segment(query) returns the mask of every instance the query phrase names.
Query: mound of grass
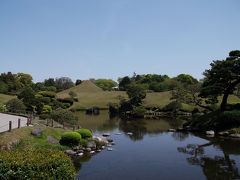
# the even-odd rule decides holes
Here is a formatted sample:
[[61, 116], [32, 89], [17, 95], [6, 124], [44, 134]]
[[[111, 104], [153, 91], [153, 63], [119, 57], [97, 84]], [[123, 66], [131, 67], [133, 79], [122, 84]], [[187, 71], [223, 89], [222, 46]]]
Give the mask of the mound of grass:
[[0, 94], [0, 103], [4, 104], [5, 103], [14, 98], [16, 98], [16, 96], [7, 95], [3, 94]]

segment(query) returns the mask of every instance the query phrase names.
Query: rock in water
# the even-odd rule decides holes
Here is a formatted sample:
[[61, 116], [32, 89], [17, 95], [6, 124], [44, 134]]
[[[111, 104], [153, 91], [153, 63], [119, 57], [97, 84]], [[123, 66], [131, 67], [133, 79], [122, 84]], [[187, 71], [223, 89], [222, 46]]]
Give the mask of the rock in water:
[[131, 132], [129, 132], [126, 134], [132, 136], [134, 134]]
[[101, 136], [105, 137], [109, 137], [110, 135], [110, 133], [105, 133]]
[[169, 129], [168, 132], [176, 132], [176, 130], [174, 129]]
[[235, 138], [240, 138], [240, 134], [231, 134], [230, 137]]
[[78, 153], [77, 156], [83, 156], [85, 154], [83, 153]]
[[113, 151], [113, 148], [108, 148], [107, 150], [109, 151]]
[[216, 133], [212, 130], [208, 131], [206, 131], [206, 135], [209, 135], [214, 136], [215, 134]]

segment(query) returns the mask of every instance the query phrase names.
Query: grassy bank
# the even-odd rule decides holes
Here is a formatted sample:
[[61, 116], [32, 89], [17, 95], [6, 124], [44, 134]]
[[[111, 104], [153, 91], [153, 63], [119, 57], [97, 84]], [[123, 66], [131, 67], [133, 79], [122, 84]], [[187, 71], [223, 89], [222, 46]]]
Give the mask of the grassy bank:
[[[83, 81], [83, 83], [79, 85], [59, 93], [56, 95], [60, 98], [65, 98], [69, 97], [69, 94], [71, 91], [76, 93], [78, 100], [78, 102], [74, 102], [73, 106], [70, 108], [79, 109], [84, 109], [95, 106], [100, 107], [98, 108], [104, 109], [108, 108], [108, 104], [111, 103], [119, 103], [120, 99], [123, 98], [127, 98], [127, 95], [125, 91], [104, 91], [100, 88], [98, 87], [90, 81]], [[147, 107], [157, 107], [161, 108], [165, 106], [171, 102], [172, 93], [169, 91], [166, 92], [159, 92], [147, 93], [147, 95], [145, 99], [144, 100], [144, 106]], [[240, 100], [238, 97], [231, 95], [229, 98], [229, 104], [234, 104], [240, 102]], [[183, 104], [182, 109], [187, 111], [191, 111], [195, 108], [193, 106], [185, 104]]]
[[[75, 102], [72, 108], [81, 109], [88, 108], [93, 106], [97, 106], [100, 108], [108, 108], [108, 104], [111, 103], [119, 103], [120, 98], [127, 98], [127, 95], [125, 91], [104, 91], [98, 87], [90, 81], [83, 81], [83, 83], [79, 85], [59, 93], [56, 95], [60, 98], [64, 98], [69, 97], [69, 92], [73, 91], [77, 94], [78, 102]], [[170, 92], [154, 93], [156, 92], [152, 93], [147, 93], [147, 97], [144, 101], [144, 105], [147, 107], [162, 107], [166, 105], [170, 102], [171, 94]]]
[[5, 103], [14, 98], [16, 97], [14, 96], [2, 94], [0, 94], [0, 103], [4, 104]]

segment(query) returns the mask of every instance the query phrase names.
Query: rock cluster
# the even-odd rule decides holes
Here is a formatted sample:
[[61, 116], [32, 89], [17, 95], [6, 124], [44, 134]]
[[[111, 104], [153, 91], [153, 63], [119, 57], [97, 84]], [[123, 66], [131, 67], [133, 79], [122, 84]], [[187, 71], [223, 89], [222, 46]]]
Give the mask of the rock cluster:
[[108, 151], [113, 151], [113, 148], [110, 148], [116, 143], [110, 138], [110, 134], [106, 133], [105, 133], [101, 136], [95, 136], [89, 141], [88, 142], [86, 147], [81, 146], [77, 146], [71, 149], [65, 151], [66, 154], [73, 157], [76, 156], [80, 157], [84, 155], [84, 154], [88, 154], [93, 155], [100, 152], [108, 147], [107, 148]]

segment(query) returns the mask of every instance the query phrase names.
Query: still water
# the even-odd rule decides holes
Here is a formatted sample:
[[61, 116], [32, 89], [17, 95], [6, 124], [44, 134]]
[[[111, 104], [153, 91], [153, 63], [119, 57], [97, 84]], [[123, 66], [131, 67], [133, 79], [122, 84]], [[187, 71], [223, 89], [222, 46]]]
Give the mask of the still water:
[[[180, 127], [184, 121], [171, 119], [151, 120], [142, 120], [125, 122], [118, 118], [109, 119], [107, 112], [101, 112], [100, 116], [87, 116], [82, 113], [78, 113], [80, 120], [79, 122], [82, 127], [88, 128], [93, 130], [95, 134], [101, 134], [107, 132], [111, 134], [111, 138], [116, 142], [112, 152], [105, 150], [91, 157], [83, 157], [77, 160], [79, 171], [77, 179], [86, 180], [157, 180], [182, 179], [186, 180], [209, 179], [240, 179], [240, 141], [220, 138], [214, 138], [186, 133], [174, 132], [166, 132], [167, 129]], [[127, 132], [132, 132], [134, 135], [127, 135]], [[118, 135], [115, 133], [122, 133], [122, 135]]]

